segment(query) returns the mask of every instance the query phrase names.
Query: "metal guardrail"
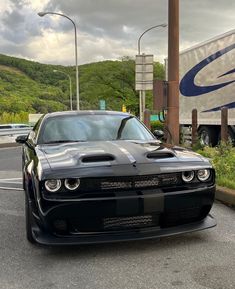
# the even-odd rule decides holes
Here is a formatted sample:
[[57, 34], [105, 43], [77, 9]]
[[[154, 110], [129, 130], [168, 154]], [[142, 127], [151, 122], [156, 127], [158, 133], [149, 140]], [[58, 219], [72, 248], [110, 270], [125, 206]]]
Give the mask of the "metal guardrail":
[[18, 128], [4, 129], [0, 129], [0, 137], [3, 136], [8, 136], [23, 135], [27, 135], [32, 129], [32, 127], [28, 127], [30, 128]]

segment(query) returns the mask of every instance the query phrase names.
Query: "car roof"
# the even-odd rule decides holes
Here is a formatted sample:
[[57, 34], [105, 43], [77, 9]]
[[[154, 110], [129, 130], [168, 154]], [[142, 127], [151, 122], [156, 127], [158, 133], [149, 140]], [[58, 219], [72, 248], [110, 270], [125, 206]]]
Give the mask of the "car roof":
[[45, 113], [44, 119], [56, 116], [65, 116], [82, 115], [117, 115], [130, 116], [131, 114], [123, 112], [117, 111], [112, 111], [94, 110], [81, 110], [77, 111], [66, 111], [54, 112], [46, 114]]

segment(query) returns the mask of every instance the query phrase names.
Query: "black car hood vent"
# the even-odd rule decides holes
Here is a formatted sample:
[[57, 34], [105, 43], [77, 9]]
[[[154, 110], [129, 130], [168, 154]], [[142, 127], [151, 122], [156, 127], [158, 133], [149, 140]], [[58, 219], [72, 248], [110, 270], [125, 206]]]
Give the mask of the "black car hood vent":
[[159, 153], [161, 152], [152, 152], [147, 154], [147, 158], [152, 159], [160, 159], [171, 158], [175, 157], [175, 155], [171, 153], [167, 152]]
[[115, 159], [114, 156], [106, 154], [102, 155], [97, 155], [85, 156], [82, 158], [82, 162], [85, 163], [101, 162], [112, 161]]

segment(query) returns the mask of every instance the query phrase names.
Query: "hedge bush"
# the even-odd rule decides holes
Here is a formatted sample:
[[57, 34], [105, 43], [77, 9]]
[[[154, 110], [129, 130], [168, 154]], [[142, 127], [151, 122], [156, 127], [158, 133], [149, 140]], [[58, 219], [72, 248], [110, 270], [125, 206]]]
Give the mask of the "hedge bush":
[[206, 157], [210, 159], [216, 171], [216, 181], [218, 185], [229, 188], [234, 189], [235, 189], [235, 169], [234, 171], [235, 165], [235, 147], [234, 147], [229, 143], [225, 143], [221, 142], [218, 146], [214, 148], [208, 147], [204, 147], [204, 148], [197, 151], [197, 152]]
[[158, 130], [163, 130], [164, 125], [165, 124], [159, 121], [151, 121], [150, 123], [151, 127], [151, 131]]

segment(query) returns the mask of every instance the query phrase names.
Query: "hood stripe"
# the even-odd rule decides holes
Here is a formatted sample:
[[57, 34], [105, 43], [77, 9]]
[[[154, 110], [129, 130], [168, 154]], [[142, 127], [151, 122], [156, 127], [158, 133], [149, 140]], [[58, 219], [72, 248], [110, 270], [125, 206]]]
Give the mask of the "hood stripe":
[[132, 164], [137, 162], [136, 161], [136, 160], [133, 156], [128, 150], [121, 146], [116, 143], [112, 142], [109, 143], [111, 143], [117, 147], [118, 147], [119, 150], [126, 155], [129, 160]]

